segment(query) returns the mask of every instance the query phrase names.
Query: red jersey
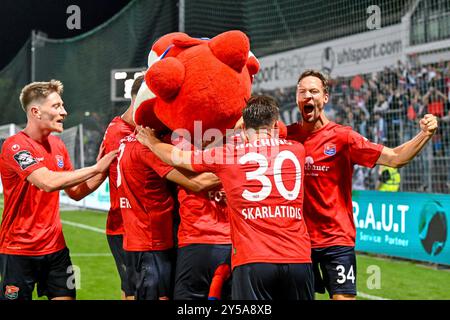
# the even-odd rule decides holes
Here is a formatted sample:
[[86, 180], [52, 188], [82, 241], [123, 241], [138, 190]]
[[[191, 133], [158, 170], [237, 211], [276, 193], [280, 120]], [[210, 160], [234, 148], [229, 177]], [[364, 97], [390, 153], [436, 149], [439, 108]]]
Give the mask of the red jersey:
[[[113, 235], [123, 234], [123, 223], [119, 203], [119, 199], [117, 195], [117, 159], [114, 159], [109, 168], [110, 205], [110, 209], [108, 213], [106, 227], [106, 234]], [[103, 142], [105, 149], [105, 153], [108, 153], [119, 148], [120, 140], [133, 133], [135, 127], [124, 121], [121, 117], [117, 116], [110, 123], [104, 135]]]
[[182, 247], [191, 244], [231, 244], [230, 231], [230, 226], [225, 198], [225, 192], [220, 187], [212, 190], [196, 193], [179, 186], [178, 196], [179, 206], [180, 224], [178, 230], [178, 247]]
[[[182, 247], [191, 244], [231, 244], [230, 227], [224, 190], [220, 187], [207, 191], [196, 193], [180, 186], [178, 188], [178, 195], [180, 222], [178, 229], [178, 247]], [[183, 150], [194, 150], [193, 145], [181, 137], [177, 140], [173, 141], [176, 146]]]
[[305, 219], [311, 239], [312, 249], [337, 245], [348, 246], [354, 246], [356, 233], [352, 207], [352, 184], [353, 166], [356, 164], [368, 167], [373, 167], [380, 156], [383, 146], [371, 142], [348, 127], [343, 126], [330, 122], [319, 130], [309, 133], [301, 129], [300, 123], [288, 126], [288, 138], [303, 143], [306, 151], [305, 168], [305, 192], [304, 213]]
[[119, 203], [122, 215], [124, 229], [123, 246], [126, 251], [149, 251], [164, 250], [173, 247], [173, 215], [174, 202], [171, 194], [167, 187], [167, 183], [164, 178], [173, 168], [160, 160], [146, 147], [137, 141], [133, 134], [123, 139], [119, 149], [120, 150], [118, 158], [120, 169], [117, 180]]
[[23, 131], [5, 140], [0, 157], [0, 173], [4, 190], [4, 208], [0, 234], [0, 253], [18, 255], [33, 256], [49, 254], [60, 250], [66, 247], [59, 212], [59, 191], [45, 192], [27, 181], [27, 177], [34, 171], [45, 166], [52, 171], [69, 171], [73, 169], [66, 147], [60, 138], [52, 135], [48, 136], [48, 143], [42, 144], [30, 138]]
[[198, 172], [212, 171], [220, 178], [227, 196], [230, 217], [232, 245], [232, 267], [250, 263], [311, 263], [310, 252], [310, 241], [303, 218], [302, 208], [303, 204], [303, 181], [304, 149], [302, 145], [294, 141], [264, 138], [250, 143], [228, 144], [221, 148], [215, 148], [201, 152], [194, 152], [192, 159], [193, 169]]

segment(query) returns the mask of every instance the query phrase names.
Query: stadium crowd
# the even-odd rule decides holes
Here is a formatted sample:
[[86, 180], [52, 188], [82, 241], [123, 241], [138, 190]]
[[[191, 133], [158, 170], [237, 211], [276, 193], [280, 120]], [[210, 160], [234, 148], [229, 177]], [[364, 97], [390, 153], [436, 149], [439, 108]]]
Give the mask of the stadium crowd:
[[[420, 64], [419, 60], [413, 57], [407, 65], [399, 61], [396, 66], [386, 67], [382, 71], [351, 77], [338, 77], [330, 79], [330, 100], [325, 106], [325, 113], [330, 120], [340, 124], [351, 126], [356, 131], [370, 140], [391, 147], [398, 145], [412, 138], [415, 134], [418, 122], [424, 114], [431, 113], [437, 116], [441, 125], [432, 140], [431, 162], [426, 151], [420, 154], [411, 165], [402, 169], [402, 184], [401, 191], [429, 191], [446, 193], [450, 191], [450, 61], [426, 65]], [[295, 99], [296, 86], [269, 91], [261, 90], [259, 94], [269, 94], [275, 97], [280, 105], [281, 112], [297, 108]], [[378, 176], [377, 170], [363, 169], [355, 171], [355, 183], [362, 189], [375, 189]], [[431, 176], [433, 185], [429, 186]], [[419, 171], [425, 174], [418, 175]]]

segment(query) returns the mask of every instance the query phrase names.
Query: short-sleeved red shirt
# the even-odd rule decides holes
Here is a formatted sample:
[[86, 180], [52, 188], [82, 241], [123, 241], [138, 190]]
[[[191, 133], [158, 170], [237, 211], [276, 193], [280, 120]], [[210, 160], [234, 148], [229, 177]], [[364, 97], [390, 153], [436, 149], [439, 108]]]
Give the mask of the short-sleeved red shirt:
[[40, 143], [30, 138], [23, 131], [5, 140], [0, 157], [0, 170], [4, 193], [4, 208], [0, 234], [0, 253], [9, 254], [31, 256], [50, 254], [66, 247], [59, 212], [59, 191], [45, 192], [27, 181], [27, 177], [34, 171], [44, 166], [53, 171], [69, 171], [73, 169], [66, 147], [60, 138], [52, 135], [48, 136], [48, 143]]
[[[200, 192], [194, 192], [180, 186], [178, 188], [178, 195], [180, 222], [178, 229], [178, 247], [182, 247], [192, 244], [231, 244], [230, 227], [226, 201], [226, 195], [222, 187], [218, 187], [211, 190]], [[181, 137], [174, 141], [177, 147], [183, 150], [195, 150], [194, 146], [186, 140]]]
[[352, 183], [353, 165], [357, 164], [368, 167], [373, 167], [380, 156], [383, 146], [371, 142], [348, 127], [330, 122], [320, 129], [311, 133], [302, 130], [300, 124], [295, 124], [288, 126], [288, 138], [303, 143], [306, 152], [305, 165], [305, 189], [304, 212], [305, 219], [311, 239], [312, 248], [330, 247], [335, 245], [354, 246], [356, 233], [352, 207]]
[[249, 143], [228, 144], [221, 148], [215, 148], [201, 152], [194, 152], [191, 162], [194, 170], [198, 172], [212, 171], [220, 178], [227, 197], [230, 217], [232, 245], [232, 267], [250, 263], [311, 263], [310, 250], [310, 241], [304, 221], [302, 209], [303, 203], [303, 181], [304, 149], [302, 145], [294, 141], [264, 138]]
[[126, 251], [149, 251], [164, 250], [173, 247], [173, 214], [174, 202], [171, 194], [167, 187], [167, 182], [164, 178], [173, 168], [163, 162], [146, 147], [137, 141], [133, 134], [124, 138], [119, 148], [118, 160], [120, 169], [117, 180], [119, 203], [121, 210], [124, 229], [123, 246]]
[[[113, 235], [123, 234], [123, 223], [117, 193], [117, 187], [116, 183], [117, 177], [117, 160], [115, 158], [109, 168], [110, 205], [110, 209], [108, 213], [106, 225], [106, 234]], [[110, 123], [104, 135], [103, 142], [105, 149], [105, 153], [118, 149], [120, 144], [121, 139], [133, 133], [135, 127], [124, 121], [121, 117], [117, 116]]]
[[196, 193], [179, 186], [178, 193], [180, 223], [178, 230], [178, 246], [181, 247], [191, 244], [231, 244], [230, 231], [230, 227], [224, 190], [221, 188], [217, 188], [207, 191]]

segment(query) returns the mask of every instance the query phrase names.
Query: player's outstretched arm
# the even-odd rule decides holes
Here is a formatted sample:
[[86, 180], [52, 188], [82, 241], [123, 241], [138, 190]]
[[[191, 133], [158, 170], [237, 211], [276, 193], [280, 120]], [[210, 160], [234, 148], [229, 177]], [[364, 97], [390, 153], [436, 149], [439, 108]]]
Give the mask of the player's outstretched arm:
[[191, 172], [177, 169], [174, 169], [166, 175], [166, 179], [176, 183], [181, 186], [186, 188], [194, 192], [199, 192], [207, 190], [213, 188], [217, 186], [221, 183], [219, 178], [215, 174], [211, 173], [192, 174]]
[[397, 168], [404, 166], [412, 160], [423, 148], [428, 141], [429, 141], [436, 131], [438, 127], [438, 122], [436, 117], [431, 114], [426, 114], [420, 121], [420, 128], [421, 130], [414, 138], [395, 148], [383, 147], [381, 154], [376, 164]]
[[164, 162], [172, 166], [186, 169], [190, 171], [194, 171], [191, 164], [192, 151], [183, 151], [172, 145], [161, 142], [156, 136], [153, 129], [146, 127], [137, 126], [137, 133], [136, 137], [139, 142], [147, 147], [159, 158]]
[[105, 156], [103, 142], [101, 148], [100, 146], [99, 154], [97, 157], [97, 165], [99, 165], [100, 170], [104, 170], [85, 181], [72, 187], [64, 189], [65, 191], [71, 199], [78, 201], [82, 199], [89, 194], [96, 190], [103, 182], [109, 174], [109, 166], [114, 159], [117, 155], [117, 151], [113, 151], [114, 156], [112, 156], [112, 160], [108, 159], [102, 160]]
[[109, 153], [92, 166], [72, 171], [56, 172], [52, 171], [45, 167], [33, 171], [27, 178], [28, 181], [46, 192], [51, 192], [59, 190], [71, 188], [97, 175], [101, 175], [105, 174], [114, 158], [117, 156], [117, 150]]

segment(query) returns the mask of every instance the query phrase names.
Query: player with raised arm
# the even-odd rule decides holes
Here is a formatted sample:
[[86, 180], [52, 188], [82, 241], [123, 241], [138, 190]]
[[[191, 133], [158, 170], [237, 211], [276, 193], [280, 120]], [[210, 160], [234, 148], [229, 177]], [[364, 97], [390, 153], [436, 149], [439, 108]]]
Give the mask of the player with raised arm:
[[420, 121], [420, 132], [412, 139], [393, 149], [376, 143], [372, 143], [349, 127], [337, 124], [327, 119], [323, 106], [329, 101], [328, 80], [322, 73], [313, 70], [307, 70], [300, 75], [297, 86], [297, 102], [303, 121], [288, 126], [288, 138], [303, 143], [306, 151], [304, 216], [311, 239], [316, 291], [324, 293], [326, 289], [333, 300], [356, 299], [356, 269], [355, 242], [356, 231], [353, 217], [352, 202], [352, 177], [354, 165], [372, 167], [378, 164], [397, 168], [406, 164], [414, 158], [431, 138], [437, 129], [437, 121], [435, 116], [427, 113]]

